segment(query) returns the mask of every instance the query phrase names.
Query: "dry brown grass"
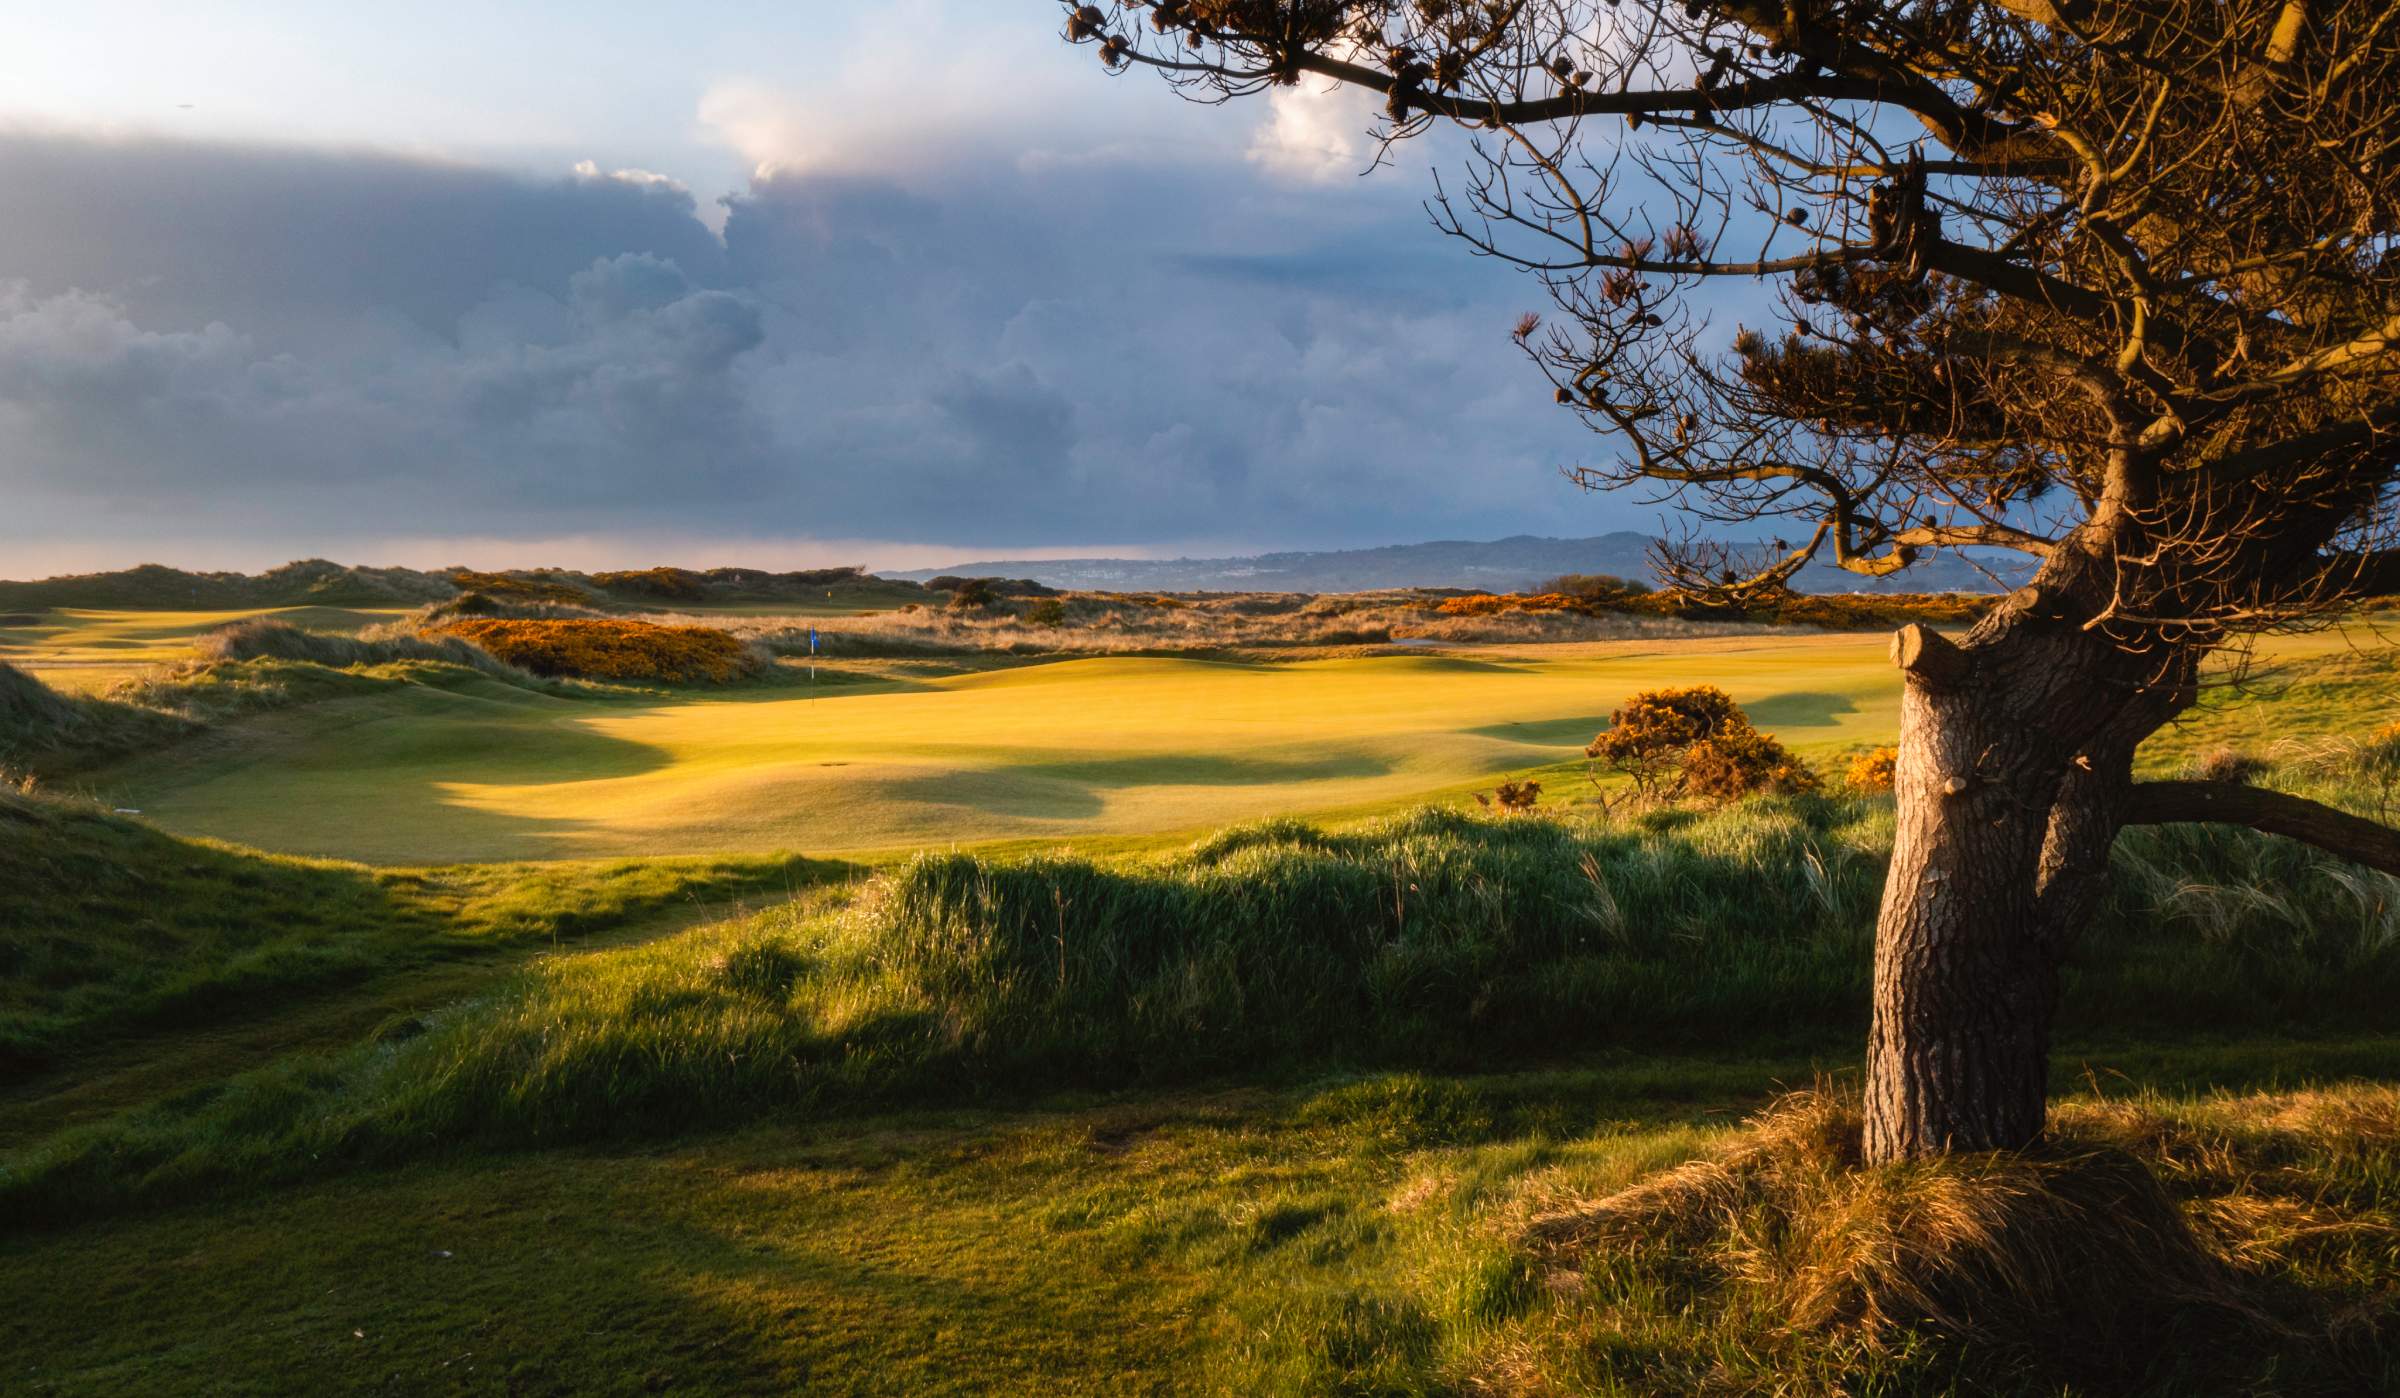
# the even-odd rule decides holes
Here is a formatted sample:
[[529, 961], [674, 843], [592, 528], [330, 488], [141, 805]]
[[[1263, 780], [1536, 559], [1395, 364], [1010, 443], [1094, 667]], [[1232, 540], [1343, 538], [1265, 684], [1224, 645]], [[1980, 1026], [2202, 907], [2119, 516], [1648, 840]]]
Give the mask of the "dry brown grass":
[[1446, 615], [1443, 594], [1391, 592], [1318, 596], [1299, 594], [1202, 594], [1171, 597], [1146, 594], [1073, 593], [1051, 599], [1004, 599], [983, 610], [919, 608], [823, 619], [759, 618], [711, 621], [786, 654], [805, 650], [812, 625], [832, 654], [887, 655], [977, 652], [1028, 654], [1098, 654], [1286, 649], [1418, 641], [1471, 644], [1657, 639], [1764, 632], [1767, 626], [1606, 612], [1518, 611], [1481, 615]]
[[[1579, 1368], [1574, 1349], [1604, 1350], [1657, 1325], [1662, 1304], [1713, 1317], [1702, 1352], [1737, 1344], [1772, 1368], [1789, 1360], [1792, 1392], [1825, 1391], [1816, 1380], [1851, 1365], [1908, 1359], [1932, 1338], [2003, 1392], [2002, 1376], [2105, 1392], [2144, 1385], [2190, 1358], [2174, 1347], [2200, 1341], [2245, 1358], [2306, 1348], [2310, 1368], [2330, 1371], [2290, 1391], [2346, 1392], [2388, 1369], [2400, 1304], [2393, 1277], [2400, 1232], [2388, 1196], [2400, 1135], [2400, 1088], [2359, 1086], [2175, 1104], [2149, 1098], [2061, 1105], [2044, 1147], [1867, 1170], [1859, 1164], [1860, 1118], [1854, 1104], [1824, 1090], [1789, 1095], [1709, 1153], [1597, 1198], [1560, 1197], [1556, 1181], [1533, 1176], [1498, 1214], [1509, 1248], [1543, 1276], [1556, 1307], [1546, 1320], [1493, 1337], [1473, 1384], [1488, 1391], [1548, 1391], [1553, 1376]], [[1693, 1391], [1751, 1391], [1696, 1355], [1684, 1379]]]

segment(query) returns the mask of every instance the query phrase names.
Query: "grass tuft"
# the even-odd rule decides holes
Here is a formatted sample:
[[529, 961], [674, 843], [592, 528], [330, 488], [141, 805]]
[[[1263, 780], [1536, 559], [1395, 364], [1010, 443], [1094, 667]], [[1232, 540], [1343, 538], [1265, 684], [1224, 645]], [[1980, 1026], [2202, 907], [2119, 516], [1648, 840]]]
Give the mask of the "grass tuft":
[[2074, 1102], [2055, 1110], [2050, 1141], [2029, 1152], [1972, 1154], [1869, 1170], [1859, 1165], [1860, 1114], [1848, 1100], [1821, 1090], [1791, 1095], [1696, 1157], [1594, 1197], [1561, 1196], [1556, 1179], [1535, 1173], [1482, 1215], [1501, 1231], [1504, 1252], [1540, 1271], [1550, 1301], [1469, 1341], [1471, 1385], [1520, 1392], [1606, 1379], [1611, 1391], [1662, 1392], [1703, 1373], [1731, 1392], [1746, 1369], [1779, 1375], [1789, 1392], [1844, 1392], [1861, 1373], [1913, 1374], [1912, 1392], [1937, 1371], [1974, 1375], [1976, 1391], [2206, 1391], [2365, 1392], [2399, 1374], [2388, 1169], [2400, 1144], [2400, 1090], [2363, 1085], [2250, 1100]]

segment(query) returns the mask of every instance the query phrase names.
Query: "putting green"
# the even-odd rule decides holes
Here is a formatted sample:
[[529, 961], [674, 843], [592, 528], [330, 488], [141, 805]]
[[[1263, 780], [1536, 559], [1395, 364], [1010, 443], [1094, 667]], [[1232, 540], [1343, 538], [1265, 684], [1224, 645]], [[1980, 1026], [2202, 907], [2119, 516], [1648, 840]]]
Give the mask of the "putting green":
[[208, 740], [104, 774], [103, 793], [171, 829], [286, 851], [401, 863], [788, 849], [819, 853], [1014, 838], [1183, 831], [1274, 812], [1334, 812], [1377, 807], [1574, 759], [1627, 692], [1666, 683], [1723, 684], [1771, 731], [1807, 751], [1881, 740], [1895, 728], [1897, 687], [1880, 636], [1805, 636], [1399, 653], [1269, 664], [1166, 658], [1088, 658], [920, 681], [759, 690], [727, 697], [601, 702], [544, 697], [492, 683], [457, 691], [415, 688], [266, 716]]
[[[1573, 794], [1583, 746], [1629, 692], [1662, 685], [1710, 682], [1728, 690], [1763, 728], [1809, 756], [1893, 738], [1899, 690], [1884, 634], [1810, 634], [1386, 652], [1269, 664], [1154, 657], [1077, 659], [960, 674], [630, 700], [559, 699], [488, 681], [449, 690], [418, 686], [267, 715], [100, 775], [99, 793], [177, 833], [223, 838], [276, 851], [402, 863], [761, 851], [854, 852], [1018, 839], [1179, 834], [1265, 814], [1361, 814], [1545, 769], [1553, 795]], [[2285, 657], [2333, 652], [2356, 641], [2338, 632], [2277, 642]]]

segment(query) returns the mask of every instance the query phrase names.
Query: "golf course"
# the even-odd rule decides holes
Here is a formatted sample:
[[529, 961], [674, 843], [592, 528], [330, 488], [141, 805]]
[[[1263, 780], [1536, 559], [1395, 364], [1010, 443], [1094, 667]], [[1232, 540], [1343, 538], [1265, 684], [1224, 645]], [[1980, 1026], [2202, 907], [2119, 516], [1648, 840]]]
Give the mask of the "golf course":
[[[1532, 1363], [1572, 1388], [1670, 1394], [1713, 1372], [1738, 1389], [1799, 1367], [1832, 1392], [1857, 1363], [1895, 1391], [1942, 1391], [1941, 1367], [1991, 1347], [1860, 1350], [1780, 1334], [1751, 1311], [1679, 1312], [1677, 1257], [1582, 1261], [1530, 1240], [1524, 1218], [1750, 1151], [1821, 1172], [1812, 1139], [1854, 1131], [1855, 1053], [1893, 803], [1846, 772], [1896, 736], [1901, 686], [1887, 631], [1676, 621], [1673, 634], [1535, 643], [1470, 636], [1089, 654], [1075, 645], [1143, 600], [1071, 601], [1054, 653], [1023, 649], [1020, 600], [946, 651], [872, 649], [895, 612], [695, 608], [650, 622], [572, 618], [456, 632], [439, 608], [42, 609], [0, 628], [20, 792], [0, 794], [0, 986], [0, 1271], [53, 1282], [0, 1321], [15, 1383], [47, 1393], [288, 1391], [1449, 1392]], [[2273, 1324], [2306, 1324], [2324, 1297], [2389, 1297], [2399, 1273], [2383, 1247], [2400, 885], [2286, 841], [2190, 826], [2126, 834], [2113, 890], [2067, 981], [2053, 1091], [2064, 1138], [2147, 1162], [2198, 1216], [2251, 1219], [2223, 1243], [2305, 1282]], [[2265, 643], [2141, 749], [2141, 770], [2171, 776], [2240, 758], [2284, 787], [2367, 809], [2392, 797], [2400, 742], [2367, 738], [2400, 701], [2400, 653], [2374, 614]], [[1792, 794], [1657, 805], [1584, 749], [1645, 694], [1717, 694], [1812, 777]], [[710, 637], [782, 638], [713, 681], [542, 676], [502, 659], [512, 635]], [[2230, 1330], [2168, 1376], [2282, 1364], [2272, 1328]], [[2308, 1370], [2318, 1392], [2382, 1361], [2372, 1348]]]
[[[1892, 741], [1900, 687], [1881, 634], [1793, 633], [1533, 646], [1378, 647], [1323, 657], [1252, 659], [1139, 656], [1013, 661], [974, 657], [785, 667], [783, 682], [731, 691], [545, 693], [482, 679], [402, 685], [249, 718], [201, 741], [101, 768], [78, 779], [97, 795], [170, 831], [290, 853], [394, 865], [777, 851], [847, 854], [1005, 842], [1194, 835], [1216, 825], [1273, 814], [1353, 819], [1531, 774], [1561, 799], [1588, 792], [1582, 750], [1628, 694], [1665, 685], [1716, 684], [1793, 750], [1817, 759]], [[252, 614], [77, 614], [60, 627], [8, 633], [0, 658], [40, 676], [78, 676], [82, 667], [176, 660], [196, 635]], [[2271, 664], [2375, 644], [2370, 628], [2279, 640], [2263, 653]], [[354, 629], [379, 618], [330, 608], [254, 614], [317, 629]]]

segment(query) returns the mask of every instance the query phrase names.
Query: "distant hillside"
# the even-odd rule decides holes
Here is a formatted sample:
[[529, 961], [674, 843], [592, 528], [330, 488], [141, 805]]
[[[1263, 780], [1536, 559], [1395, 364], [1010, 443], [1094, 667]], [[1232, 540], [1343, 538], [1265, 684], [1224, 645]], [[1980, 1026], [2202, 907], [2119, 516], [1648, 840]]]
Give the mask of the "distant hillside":
[[483, 573], [458, 567], [436, 571], [348, 566], [312, 558], [258, 573], [190, 572], [150, 563], [114, 572], [62, 576], [38, 581], [0, 581], [0, 612], [37, 611], [50, 608], [147, 611], [217, 611], [304, 606], [371, 608], [412, 607], [479, 591], [505, 598], [606, 608], [793, 602], [873, 603], [915, 599], [925, 592], [915, 583], [884, 580], [853, 566], [778, 573], [752, 569], [721, 568], [702, 571], [668, 567], [594, 573], [544, 568]]
[[31, 582], [0, 581], [0, 610], [37, 610], [53, 606], [114, 610], [181, 610], [204, 611], [309, 605], [359, 607], [411, 606], [454, 596], [459, 589], [438, 576], [407, 569], [359, 568], [314, 559], [289, 563], [256, 575], [220, 572], [194, 573], [150, 563], [115, 572], [63, 576]]
[[[1166, 560], [1070, 559], [970, 563], [890, 575], [919, 580], [945, 574], [973, 576], [997, 574], [1029, 578], [1054, 587], [1105, 590], [1350, 592], [1413, 587], [1468, 588], [1508, 593], [1564, 573], [1604, 573], [1648, 581], [1650, 536], [1628, 531], [1581, 539], [1517, 536], [1489, 542], [1444, 541], [1353, 550], [1273, 553], [1247, 557]], [[1816, 592], [1889, 592], [1996, 591], [1993, 581], [1961, 559], [1931, 558], [1891, 580], [1868, 579], [1825, 564], [1813, 565], [1797, 579], [1802, 590]], [[2004, 560], [1993, 569], [2006, 579], [2023, 569], [2015, 560]]]

